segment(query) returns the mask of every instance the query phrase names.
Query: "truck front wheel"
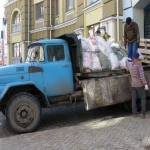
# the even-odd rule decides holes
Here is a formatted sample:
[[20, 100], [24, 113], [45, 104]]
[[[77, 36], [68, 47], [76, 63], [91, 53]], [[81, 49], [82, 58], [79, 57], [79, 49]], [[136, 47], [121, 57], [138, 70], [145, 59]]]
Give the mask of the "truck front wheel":
[[41, 114], [41, 110], [40, 105], [36, 98], [30, 94], [26, 93], [21, 93], [16, 95], [11, 99], [6, 108], [6, 115], [7, 121], [10, 127], [16, 132], [21, 133], [25, 133], [34, 131], [38, 126], [40, 122]]

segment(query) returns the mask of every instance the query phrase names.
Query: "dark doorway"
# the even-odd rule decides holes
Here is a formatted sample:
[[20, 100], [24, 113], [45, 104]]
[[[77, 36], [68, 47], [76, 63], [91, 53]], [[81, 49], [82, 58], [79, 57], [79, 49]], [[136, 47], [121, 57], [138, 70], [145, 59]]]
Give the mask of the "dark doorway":
[[144, 38], [150, 39], [150, 2], [144, 9]]

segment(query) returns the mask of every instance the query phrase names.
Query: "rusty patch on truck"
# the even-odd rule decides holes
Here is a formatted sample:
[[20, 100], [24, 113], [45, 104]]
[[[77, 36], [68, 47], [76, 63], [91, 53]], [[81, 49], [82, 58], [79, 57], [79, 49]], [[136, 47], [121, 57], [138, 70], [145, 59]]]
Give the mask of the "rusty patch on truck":
[[41, 67], [31, 66], [29, 67], [28, 68], [28, 72], [30, 73], [43, 72], [43, 69]]

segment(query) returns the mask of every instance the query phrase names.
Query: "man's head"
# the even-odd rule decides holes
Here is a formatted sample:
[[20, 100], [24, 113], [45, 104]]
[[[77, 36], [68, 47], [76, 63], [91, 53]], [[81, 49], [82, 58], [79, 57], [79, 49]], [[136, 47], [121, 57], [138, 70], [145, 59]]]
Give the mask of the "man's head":
[[131, 24], [132, 20], [129, 16], [127, 19], [126, 17], [126, 24], [129, 25]]
[[134, 59], [138, 60], [140, 55], [139, 54], [137, 51], [134, 55]]

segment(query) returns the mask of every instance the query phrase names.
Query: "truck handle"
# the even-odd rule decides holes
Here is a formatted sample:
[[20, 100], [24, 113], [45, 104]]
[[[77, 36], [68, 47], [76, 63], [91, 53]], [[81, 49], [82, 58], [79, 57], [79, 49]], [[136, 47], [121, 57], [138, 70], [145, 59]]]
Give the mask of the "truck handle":
[[61, 66], [63, 67], [68, 67], [67, 63], [66, 65]]

